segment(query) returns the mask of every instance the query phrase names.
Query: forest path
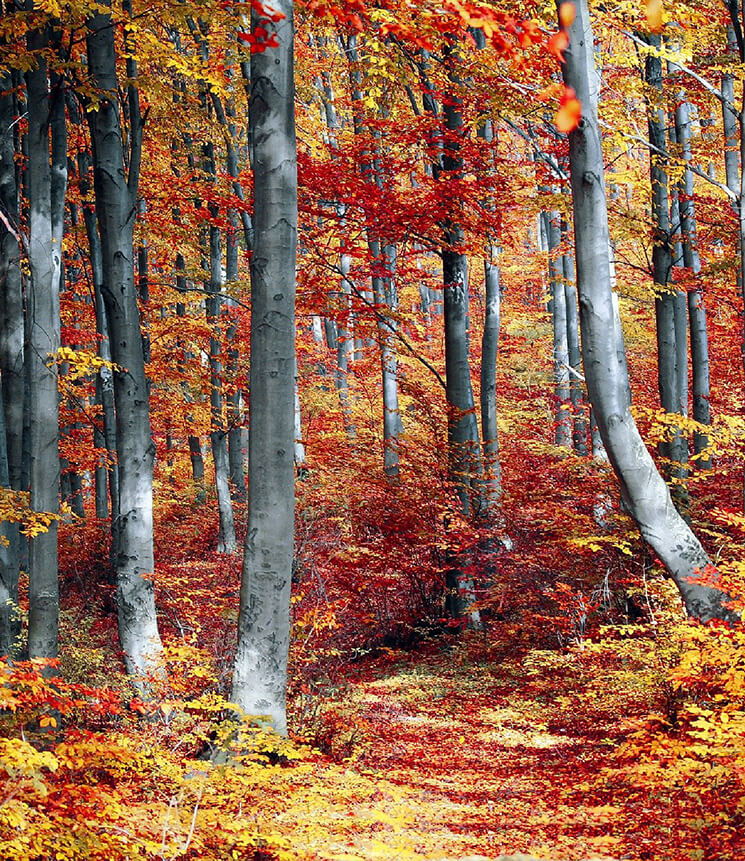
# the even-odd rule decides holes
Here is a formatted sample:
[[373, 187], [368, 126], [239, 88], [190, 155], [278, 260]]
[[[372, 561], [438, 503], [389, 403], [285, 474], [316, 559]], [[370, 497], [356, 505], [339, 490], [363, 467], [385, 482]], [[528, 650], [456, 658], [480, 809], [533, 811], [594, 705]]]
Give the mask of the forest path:
[[623, 661], [575, 654], [536, 651], [501, 661], [474, 662], [460, 648], [426, 656], [398, 653], [388, 663], [378, 662], [365, 669], [325, 716], [338, 727], [335, 763], [317, 761], [302, 782], [307, 782], [272, 825], [289, 838], [296, 857], [327, 859], [443, 859], [498, 858], [502, 853], [523, 852], [547, 859], [623, 858], [667, 858], [656, 833], [648, 838], [635, 827], [642, 798], [601, 773], [629, 729], [625, 718], [649, 712], [651, 691], [631, 682], [627, 691], [621, 681], [632, 678]]

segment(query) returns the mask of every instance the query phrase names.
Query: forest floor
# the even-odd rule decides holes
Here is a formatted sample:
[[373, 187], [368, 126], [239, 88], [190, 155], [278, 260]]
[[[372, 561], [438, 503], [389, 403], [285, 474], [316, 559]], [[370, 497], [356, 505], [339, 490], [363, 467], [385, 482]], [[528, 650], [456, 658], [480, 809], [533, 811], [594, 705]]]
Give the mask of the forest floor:
[[[635, 624], [596, 625], [584, 637], [556, 637], [562, 618], [517, 613], [505, 621], [489, 617], [486, 632], [457, 634], [439, 629], [410, 649], [374, 648], [364, 654], [343, 646], [320, 624], [314, 649], [305, 648], [308, 634], [296, 635], [291, 676], [289, 741], [252, 728], [238, 741], [230, 709], [217, 690], [227, 691], [238, 565], [211, 557], [194, 561], [186, 557], [163, 569], [159, 583], [164, 619], [176, 619], [191, 633], [191, 643], [171, 633], [167, 651], [169, 682], [165, 700], [146, 704], [133, 699], [128, 680], [111, 670], [116, 643], [112, 612], [90, 610], [106, 591], [66, 592], [62, 677], [51, 683], [30, 666], [4, 667], [0, 687], [0, 858], [4, 861], [316, 861], [471, 861], [520, 852], [545, 861], [732, 861], [745, 857], [745, 635], [741, 629], [707, 628], [684, 622], [676, 601], [661, 595], [655, 615]], [[209, 754], [225, 744], [232, 749], [227, 764]]]
[[534, 651], [515, 656], [480, 655], [476, 640], [467, 645], [421, 654], [390, 654], [361, 668], [332, 708], [336, 731], [329, 757], [307, 761], [302, 776], [286, 769], [284, 778], [292, 785], [269, 825], [268, 845], [278, 838], [290, 849], [287, 857], [322, 859], [448, 859], [496, 858], [503, 853], [528, 853], [542, 859], [720, 859], [742, 857], [742, 839], [702, 817], [700, 794], [671, 775], [670, 784], [654, 791], [625, 773], [623, 751], [631, 732], [643, 723], [651, 708], [669, 707], [668, 692], [627, 648], [576, 649], [568, 653]]

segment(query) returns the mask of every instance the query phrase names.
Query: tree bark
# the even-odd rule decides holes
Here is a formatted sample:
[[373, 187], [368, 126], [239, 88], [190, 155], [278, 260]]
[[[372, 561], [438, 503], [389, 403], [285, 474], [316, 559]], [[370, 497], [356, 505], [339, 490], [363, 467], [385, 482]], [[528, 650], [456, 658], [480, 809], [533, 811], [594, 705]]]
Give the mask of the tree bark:
[[[111, 545], [110, 556], [113, 566], [117, 557], [117, 534], [119, 523], [119, 475], [116, 442], [116, 424], [113, 374], [110, 366], [103, 366], [96, 376], [96, 402], [101, 405], [102, 419], [101, 441], [106, 450], [106, 461], [101, 477], [97, 469], [96, 494], [97, 516], [109, 516], [106, 508], [110, 508], [111, 524]], [[84, 150], [78, 157], [79, 182], [84, 221], [89, 248], [89, 254], [93, 284], [98, 342], [98, 355], [107, 363], [111, 363], [111, 352], [106, 312], [103, 295], [103, 277], [101, 243], [96, 223], [96, 216], [93, 201], [89, 200], [90, 188], [88, 178], [90, 166], [90, 154]], [[109, 506], [106, 505], [107, 486]]]
[[[678, 186], [678, 194], [683, 253], [683, 263], [696, 280], [696, 286], [687, 292], [690, 337], [692, 377], [693, 417], [699, 424], [706, 426], [711, 425], [710, 404], [709, 354], [706, 315], [702, 292], [698, 285], [701, 268], [698, 246], [693, 191], [693, 174], [687, 165]], [[675, 111], [675, 124], [676, 136], [683, 160], [687, 164], [691, 159], [691, 131], [690, 108], [684, 92], [679, 91]], [[704, 431], [695, 431], [694, 436], [694, 450], [698, 457], [696, 462], [700, 469], [710, 468], [710, 460], [704, 454], [708, 444], [708, 434]]]
[[[0, 214], [4, 216], [0, 220], [0, 409], [3, 427], [0, 435], [0, 486], [9, 490], [21, 491], [24, 409], [24, 324], [19, 232], [19, 186], [14, 156], [17, 103], [14, 95], [12, 74], [0, 75]], [[18, 586], [21, 538], [17, 523], [0, 522], [0, 655], [13, 655], [20, 632], [20, 617], [18, 613]]]
[[[587, 440], [588, 426], [587, 410], [584, 399], [581, 355], [574, 260], [572, 255], [567, 253], [562, 258], [567, 324], [567, 342], [570, 371], [570, 396], [572, 407], [572, 445], [578, 455], [583, 457], [588, 455], [588, 444]], [[568, 243], [568, 226], [562, 219], [562, 243]]]
[[[681, 379], [687, 380], [687, 341], [685, 319], [681, 330], [680, 322], [681, 298], [685, 302], [682, 292], [671, 286], [673, 258], [672, 236], [669, 213], [668, 174], [667, 159], [659, 153], [666, 150], [666, 128], [663, 101], [663, 83], [662, 60], [651, 52], [645, 61], [645, 79], [650, 89], [647, 101], [648, 132], [650, 144], [651, 209], [653, 229], [652, 274], [656, 290], [655, 307], [658, 365], [658, 389], [661, 407], [669, 414], [687, 414], [687, 392], [681, 392]], [[666, 470], [671, 482], [671, 495], [678, 510], [685, 514], [688, 506], [687, 482], [688, 441], [679, 428], [674, 428], [669, 442], [660, 443], [660, 454], [667, 459]], [[645, 39], [652, 49], [659, 50], [661, 46], [660, 35], [648, 35]]]
[[[228, 441], [223, 419], [222, 374], [220, 323], [222, 276], [222, 253], [221, 230], [214, 222], [218, 215], [217, 208], [211, 204], [212, 223], [209, 229], [209, 257], [210, 279], [206, 286], [208, 294], [205, 304], [207, 321], [210, 327], [209, 361], [210, 367], [210, 392], [211, 420], [210, 437], [214, 466], [219, 518], [218, 553], [231, 554], [237, 549], [233, 509], [230, 490]], [[215, 168], [213, 146], [208, 143], [206, 153], [210, 173], [214, 176]]]
[[557, 211], [543, 213], [548, 246], [550, 287], [551, 291], [550, 305], [553, 331], [553, 344], [555, 419], [554, 441], [557, 446], [572, 449], [572, 426], [568, 340], [568, 332], [563, 260], [559, 250], [561, 240], [560, 215]]
[[[234, 500], [239, 503], [245, 503], [246, 497], [245, 459], [243, 444], [243, 424], [241, 412], [241, 387], [238, 380], [238, 367], [239, 351], [237, 343], [237, 324], [232, 316], [226, 331], [228, 350], [227, 370], [232, 388], [227, 400], [229, 480]], [[231, 228], [226, 245], [226, 279], [229, 285], [239, 278], [238, 233], [238, 219], [235, 212], [231, 211], [228, 216]], [[228, 299], [228, 307], [232, 310], [235, 303]], [[251, 239], [253, 235], [251, 226]]]
[[252, 321], [251, 328], [249, 487], [248, 523], [242, 575], [238, 637], [231, 698], [243, 710], [283, 735], [287, 733], [286, 710], [287, 665], [290, 633], [290, 597], [294, 543], [294, 476], [295, 274], [297, 243], [297, 159], [294, 114], [294, 29], [292, 0], [277, 0], [273, 8], [285, 17], [275, 23], [260, 20], [256, 11], [252, 12], [252, 30], [261, 25], [276, 34], [278, 47], [251, 55], [250, 118], [255, 189], [254, 230], [255, 243], [251, 264]]
[[726, 606], [729, 597], [718, 588], [695, 581], [698, 573], [710, 568], [711, 563], [701, 544], [675, 509], [668, 491], [640, 435], [630, 411], [627, 371], [615, 344], [603, 159], [597, 109], [599, 83], [593, 56], [593, 37], [587, 0], [575, 2], [577, 15], [569, 31], [570, 45], [565, 54], [563, 73], [565, 83], [575, 90], [582, 106], [582, 117], [578, 127], [569, 134], [570, 160], [583, 356], [589, 394], [600, 433], [611, 463], [621, 485], [622, 495], [643, 536], [662, 560], [679, 590], [689, 614], [704, 621], [717, 618], [734, 620], [737, 616]]
[[103, 296], [109, 330], [112, 359], [118, 366], [114, 374], [117, 449], [119, 473], [120, 520], [116, 561], [118, 625], [126, 669], [142, 690], [149, 691], [148, 674], [162, 675], [162, 648], [157, 623], [152, 576], [154, 569], [152, 492], [154, 449], [150, 426], [149, 403], [134, 272], [134, 225], [137, 207], [136, 195], [141, 153], [142, 121], [130, 100], [129, 168], [126, 172], [119, 108], [114, 25], [111, 15], [100, 11], [88, 20], [87, 48], [90, 77], [99, 97], [88, 113], [93, 152], [95, 197], [102, 256]]
[[30, 396], [29, 409], [31, 510], [49, 514], [52, 518], [48, 530], [31, 539], [29, 546], [29, 622], [28, 641], [30, 658], [56, 658], [58, 649], [59, 603], [57, 540], [60, 476], [57, 374], [56, 355], [60, 345], [59, 291], [62, 260], [62, 213], [58, 208], [64, 206], [64, 185], [50, 164], [50, 115], [53, 110], [53, 98], [62, 98], [62, 93], [49, 94], [47, 61], [43, 53], [49, 46], [49, 33], [36, 30], [28, 36], [29, 50], [35, 54], [34, 65], [26, 74], [28, 121], [28, 151], [27, 186], [29, 217], [28, 257], [30, 273], [28, 305], [28, 321], [30, 329], [30, 351], [28, 357]]

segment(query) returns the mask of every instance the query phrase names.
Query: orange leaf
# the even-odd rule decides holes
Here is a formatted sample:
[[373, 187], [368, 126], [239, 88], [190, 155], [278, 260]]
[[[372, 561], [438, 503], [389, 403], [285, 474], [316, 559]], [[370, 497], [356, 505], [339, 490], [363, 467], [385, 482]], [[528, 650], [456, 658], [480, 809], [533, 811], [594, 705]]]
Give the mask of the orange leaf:
[[658, 32], [662, 29], [663, 23], [662, 19], [663, 9], [663, 4], [662, 0], [647, 0], [646, 5], [646, 14], [648, 26], [652, 32]]
[[563, 52], [569, 45], [569, 39], [567, 33], [563, 30], [561, 30], [551, 36], [548, 42], [548, 50], [556, 56], [560, 63], [564, 62]]
[[575, 129], [579, 123], [582, 111], [580, 102], [576, 97], [575, 91], [571, 88], [567, 88], [560, 101], [560, 106], [555, 116], [554, 121], [557, 128], [560, 132], [568, 133]]
[[575, 19], [576, 15], [576, 11], [574, 3], [568, 2], [560, 4], [559, 11], [559, 20], [562, 28], [567, 29], [571, 26]]

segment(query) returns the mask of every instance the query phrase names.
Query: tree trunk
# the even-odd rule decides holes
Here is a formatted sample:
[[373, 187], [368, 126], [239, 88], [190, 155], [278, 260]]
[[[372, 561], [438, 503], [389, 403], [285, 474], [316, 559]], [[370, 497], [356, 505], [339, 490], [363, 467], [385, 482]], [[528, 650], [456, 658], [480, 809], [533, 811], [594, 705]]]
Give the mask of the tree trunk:
[[[462, 250], [463, 230], [453, 214], [442, 223], [443, 243], [442, 247], [445, 342], [446, 390], [448, 409], [449, 477], [456, 487], [462, 514], [467, 517], [472, 513], [471, 491], [474, 484], [480, 484], [482, 476], [480, 441], [470, 371], [469, 328], [469, 292], [467, 258]], [[443, 96], [442, 108], [447, 137], [443, 150], [442, 167], [448, 175], [458, 179], [462, 174], [461, 140], [465, 132], [460, 99], [454, 92]], [[475, 597], [474, 583], [455, 566], [449, 576], [449, 609], [454, 618], [462, 618]], [[450, 80], [457, 84], [452, 67], [454, 48], [452, 42], [446, 47], [446, 61], [450, 68]], [[480, 628], [480, 617], [477, 609], [469, 613], [468, 626]]]
[[559, 251], [561, 239], [560, 216], [557, 211], [543, 213], [548, 246], [550, 286], [551, 292], [550, 304], [553, 330], [553, 343], [555, 418], [554, 442], [558, 447], [572, 449], [572, 425], [568, 344], [568, 333], [563, 261]]
[[[683, 262], [696, 280], [696, 287], [687, 291], [690, 332], [693, 408], [693, 417], [700, 425], [711, 425], [710, 400], [709, 355], [706, 316], [702, 292], [698, 285], [701, 268], [698, 247], [693, 192], [693, 174], [687, 166], [680, 182], [678, 197], [683, 250]], [[690, 107], [682, 90], [677, 96], [675, 115], [676, 136], [683, 160], [687, 163], [691, 160], [691, 132]], [[708, 434], [704, 431], [695, 431], [694, 436], [694, 450], [697, 455], [702, 455], [708, 446]], [[709, 457], [699, 456], [696, 461], [699, 468], [706, 469], [710, 467]]]
[[[18, 539], [18, 531], [17, 524], [8, 522], [0, 522], [0, 658], [15, 655], [18, 646], [17, 638], [20, 633], [18, 599], [18, 590], [19, 572], [16, 543]], [[6, 438], [5, 412], [3, 404], [0, 398], [0, 490], [10, 490]], [[2, 376], [0, 376], [0, 397], [2, 396]]]
[[[214, 465], [219, 518], [219, 527], [217, 552], [227, 554], [235, 552], [237, 544], [230, 488], [229, 471], [228, 441], [223, 419], [222, 376], [220, 321], [222, 278], [222, 256], [221, 229], [213, 223], [218, 215], [217, 208], [211, 204], [212, 223], [209, 230], [210, 270], [210, 279], [206, 286], [208, 294], [205, 304], [207, 321], [211, 331], [209, 348], [211, 420], [210, 439]], [[208, 144], [206, 153], [210, 171], [213, 176], [215, 167], [212, 145]]]
[[[231, 492], [236, 502], [245, 504], [246, 498], [245, 459], [243, 445], [243, 423], [241, 413], [241, 389], [238, 379], [238, 364], [239, 352], [237, 342], [237, 327], [235, 318], [231, 317], [226, 333], [228, 348], [227, 370], [232, 388], [227, 400], [229, 477]], [[231, 211], [228, 216], [231, 229], [227, 239], [226, 258], [226, 279], [229, 285], [237, 280], [239, 276], [238, 237], [238, 219], [235, 212]], [[228, 307], [232, 310], [235, 305], [235, 301], [227, 300]], [[253, 235], [251, 226], [251, 239]]]
[[120, 513], [116, 564], [119, 637], [128, 674], [138, 677], [136, 684], [148, 691], [147, 674], [161, 675], [162, 647], [157, 625], [152, 576], [154, 570], [152, 493], [154, 446], [151, 435], [148, 394], [135, 281], [133, 239], [143, 123], [130, 100], [129, 170], [127, 175], [120, 120], [114, 30], [111, 14], [101, 12], [88, 19], [87, 52], [92, 85], [99, 91], [99, 100], [87, 111], [93, 152], [96, 210], [101, 242], [104, 305], [109, 329], [112, 360], [118, 367], [114, 374]]
[[[667, 159], [659, 153], [666, 150], [665, 112], [663, 105], [663, 86], [662, 63], [660, 57], [650, 53], [645, 62], [645, 79], [651, 90], [647, 107], [650, 154], [651, 208], [653, 227], [652, 274], [657, 293], [655, 299], [655, 311], [658, 363], [658, 389], [661, 407], [668, 413], [675, 414], [687, 413], [687, 394], [681, 393], [681, 379], [687, 380], [687, 345], [685, 317], [680, 331], [680, 300], [684, 299], [683, 292], [670, 287], [673, 260], [672, 236], [669, 215], [668, 170]], [[670, 441], [660, 443], [660, 454], [669, 461], [666, 466], [667, 473], [672, 482], [671, 495], [678, 510], [685, 514], [688, 506], [688, 496], [686, 483], [688, 455], [687, 439], [679, 428], [674, 428]], [[660, 50], [661, 40], [660, 35], [649, 35], [645, 39], [653, 49]]]
[[[23, 420], [24, 410], [24, 330], [22, 284], [20, 262], [18, 180], [14, 156], [17, 103], [13, 95], [13, 82], [11, 74], [0, 75], [0, 211], [4, 217], [0, 221], [0, 411], [3, 424], [0, 436], [0, 487], [17, 491], [21, 490]], [[20, 633], [20, 617], [17, 609], [21, 537], [16, 523], [0, 522], [0, 655], [12, 655]]]
[[53, 517], [47, 531], [31, 539], [29, 549], [29, 623], [28, 640], [30, 657], [56, 658], [58, 648], [59, 602], [57, 544], [57, 521], [60, 483], [58, 400], [56, 355], [60, 345], [59, 291], [62, 260], [62, 212], [57, 209], [64, 206], [64, 185], [50, 164], [50, 114], [54, 111], [53, 98], [61, 99], [63, 93], [49, 94], [47, 62], [41, 52], [49, 47], [49, 35], [35, 30], [29, 35], [29, 50], [36, 53], [34, 66], [26, 75], [28, 118], [28, 151], [27, 184], [29, 215], [29, 238], [28, 257], [30, 273], [29, 298], [30, 353], [28, 357], [30, 389], [29, 417], [30, 429], [30, 486], [32, 511], [47, 513]]
[[237, 648], [231, 698], [243, 710], [285, 735], [287, 666], [290, 629], [290, 597], [294, 543], [294, 477], [295, 275], [297, 240], [297, 160], [294, 115], [294, 29], [292, 0], [277, 0], [273, 8], [284, 16], [278, 23], [262, 22], [255, 10], [252, 14], [252, 30], [261, 25], [276, 33], [278, 47], [252, 54], [250, 112], [255, 195], [254, 226], [254, 250], [251, 262], [251, 291], [252, 305], [250, 388], [249, 487], [248, 523], [242, 576]]
[[615, 341], [603, 159], [597, 113], [598, 79], [593, 56], [593, 38], [587, 0], [576, 0], [577, 15], [569, 31], [570, 41], [563, 70], [564, 82], [574, 89], [582, 105], [582, 118], [577, 128], [569, 134], [571, 179], [583, 354], [589, 394], [600, 433], [622, 490], [622, 495], [643, 536], [661, 558], [681, 593], [689, 614], [705, 621], [715, 618], [737, 618], [726, 606], [729, 597], [718, 589], [695, 581], [698, 572], [711, 567], [710, 560], [698, 540], [675, 509], [664, 481], [658, 472], [631, 415], [628, 391], [628, 375]]
[[[587, 433], [588, 429], [588, 420], [586, 406], [584, 402], [581, 352], [579, 334], [579, 319], [578, 315], [574, 260], [571, 254], [565, 254], [562, 259], [567, 321], [567, 342], [570, 371], [570, 396], [572, 407], [572, 444], [576, 453], [584, 458], [588, 453]], [[568, 228], [566, 222], [562, 220], [562, 244], [568, 244]]]

